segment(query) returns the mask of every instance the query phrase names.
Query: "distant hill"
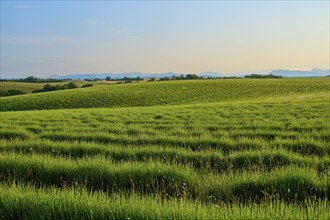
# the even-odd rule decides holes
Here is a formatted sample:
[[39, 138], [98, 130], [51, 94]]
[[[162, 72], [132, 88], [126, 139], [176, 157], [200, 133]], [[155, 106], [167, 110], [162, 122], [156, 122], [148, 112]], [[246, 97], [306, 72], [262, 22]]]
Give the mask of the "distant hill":
[[315, 68], [310, 71], [291, 70], [274, 70], [268, 74], [271, 74], [284, 77], [317, 77], [326, 76], [330, 74], [330, 70], [326, 70], [318, 69]]

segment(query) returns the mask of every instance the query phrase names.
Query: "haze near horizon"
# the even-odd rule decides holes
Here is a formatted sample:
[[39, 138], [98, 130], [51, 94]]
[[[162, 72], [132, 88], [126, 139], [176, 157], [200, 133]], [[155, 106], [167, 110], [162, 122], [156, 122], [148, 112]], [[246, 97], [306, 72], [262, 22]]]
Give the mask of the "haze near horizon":
[[140, 2], [74, 1], [66, 2], [46, 1], [1, 1], [1, 78], [25, 77], [31, 75], [42, 77], [57, 74], [88, 73], [108, 73], [136, 72], [157, 73], [164, 72], [197, 73], [206, 71], [232, 73], [286, 69], [309, 70], [314, 68], [329, 69], [329, 1], [259, 2], [222, 1], [218, 2]]

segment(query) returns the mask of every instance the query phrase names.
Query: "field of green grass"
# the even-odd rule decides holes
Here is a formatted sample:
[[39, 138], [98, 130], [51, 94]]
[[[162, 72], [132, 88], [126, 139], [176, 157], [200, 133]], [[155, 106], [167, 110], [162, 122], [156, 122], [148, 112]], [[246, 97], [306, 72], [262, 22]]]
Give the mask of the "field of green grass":
[[205, 80], [141, 83], [94, 88], [89, 88], [0, 98], [0, 108], [0, 219], [330, 219], [330, 82], [328, 78], [304, 78], [300, 79], [224, 80]]

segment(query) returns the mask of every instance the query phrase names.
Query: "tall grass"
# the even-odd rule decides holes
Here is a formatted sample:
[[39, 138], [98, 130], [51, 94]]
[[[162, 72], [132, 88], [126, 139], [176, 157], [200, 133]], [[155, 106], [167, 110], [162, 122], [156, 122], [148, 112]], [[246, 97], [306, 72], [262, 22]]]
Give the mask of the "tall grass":
[[0, 218], [10, 220], [15, 219], [188, 219], [272, 219], [328, 219], [330, 215], [328, 211], [330, 205], [328, 200], [306, 200], [303, 204], [297, 203], [287, 203], [277, 198], [273, 198], [259, 203], [234, 203], [229, 205], [226, 203], [220, 203], [216, 205], [202, 204], [198, 202], [177, 199], [165, 200], [158, 196], [141, 196], [133, 194], [127, 196], [123, 194], [109, 197], [102, 193], [91, 193], [75, 188], [70, 188], [59, 190], [55, 188], [46, 189], [29, 186], [15, 185], [0, 185]]
[[96, 156], [102, 156], [108, 160], [115, 162], [134, 161], [140, 162], [157, 160], [164, 163], [188, 165], [197, 171], [204, 172], [214, 172], [219, 173], [231, 171], [252, 170], [270, 170], [279, 167], [293, 165], [303, 167], [314, 167], [320, 171], [329, 169], [330, 165], [330, 160], [327, 156], [321, 159], [317, 157], [308, 157], [288, 151], [280, 149], [253, 151], [246, 151], [234, 152], [225, 156], [219, 152], [212, 150], [194, 151], [183, 148], [164, 147], [160, 147], [156, 145], [144, 146], [137, 148], [131, 145], [110, 145], [106, 146], [92, 142], [55, 142], [47, 140], [27, 141], [15, 140], [17, 141], [0, 140], [0, 152], [11, 152], [32, 155], [51, 155], [57, 157], [78, 158], [88, 158]]
[[328, 198], [328, 189], [329, 185], [327, 177], [308, 167], [300, 168], [293, 166], [281, 168], [276, 168], [269, 172], [262, 170], [250, 170], [238, 173], [232, 172], [228, 172], [220, 175], [214, 174], [210, 174], [206, 175], [197, 173], [188, 166], [178, 165], [175, 166], [162, 163], [149, 161], [140, 163], [128, 162], [115, 164], [101, 157], [95, 157], [76, 160], [57, 158], [46, 156], [10, 154], [0, 156], [0, 172], [2, 173], [1, 180], [7, 182], [16, 181], [21, 182], [32, 183], [38, 186], [54, 186], [58, 187], [73, 186], [81, 186], [93, 191], [118, 192], [136, 192], [143, 194], [157, 193], [169, 197], [184, 197], [198, 199], [202, 201], [219, 201], [240, 200], [244, 201], [255, 200], [259, 200], [270, 195], [277, 195], [282, 199], [289, 201], [301, 201], [311, 198]]

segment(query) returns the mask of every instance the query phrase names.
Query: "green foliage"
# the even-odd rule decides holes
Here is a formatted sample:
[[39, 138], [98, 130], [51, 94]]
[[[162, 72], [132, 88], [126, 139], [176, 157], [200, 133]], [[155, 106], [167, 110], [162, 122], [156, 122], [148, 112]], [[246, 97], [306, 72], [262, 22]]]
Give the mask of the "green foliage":
[[[0, 81], [0, 87], [2, 91], [10, 90], [14, 89], [15, 90], [20, 90], [27, 93], [32, 93], [33, 90], [42, 90], [45, 83], [32, 83], [20, 82], [4, 81]], [[108, 85], [107, 83], [95, 82], [90, 82], [92, 83], [88, 83], [93, 85], [93, 87], [107, 87]], [[59, 82], [54, 82], [50, 83], [47, 84], [58, 87], [57, 91], [58, 90], [62, 90], [60, 89], [63, 85], [63, 83]], [[74, 81], [74, 83], [78, 85], [80, 87], [86, 83], [83, 81]]]
[[122, 79], [119, 79], [117, 80], [124, 81], [124, 83], [127, 82], [139, 81], [143, 81], [144, 79], [138, 76], [139, 77], [125, 77], [127, 76], [123, 77]]
[[92, 87], [93, 87], [93, 84], [92, 84], [88, 83], [90, 84], [85, 84], [81, 86], [81, 88]]
[[264, 75], [258, 74], [249, 74], [251, 75], [246, 75], [243, 77], [248, 78], [254, 78], [258, 79], [273, 78], [282, 78], [282, 76], [279, 76], [271, 74]]
[[19, 95], [26, 94], [26, 92], [19, 90], [15, 89], [11, 89], [11, 90], [4, 91], [0, 91], [0, 96], [10, 96]]
[[27, 76], [29, 77], [19, 79], [5, 80], [3, 79], [0, 81], [5, 82], [19, 82], [36, 83], [41, 83], [58, 82], [62, 82], [67, 80], [61, 80], [49, 78], [47, 79], [43, 79], [32, 76]]
[[78, 84], [77, 86], [74, 82], [71, 82], [67, 84], [68, 89], [73, 89], [78, 88]]
[[[39, 90], [41, 89], [33, 90], [32, 93], [47, 92], [59, 90], [73, 89], [78, 88], [80, 87], [76, 84], [77, 83], [71, 82], [70, 83], [62, 85], [60, 85], [58, 84], [53, 86], [49, 84], [45, 84], [43, 88], [43, 89]], [[92, 85], [94, 84], [85, 84], [90, 86], [87, 87], [91, 87], [90, 85], [94, 86]]]
[[[195, 74], [188, 74], [184, 76], [182, 73], [180, 76], [177, 76], [173, 75], [171, 79], [172, 80], [184, 80], [199, 79], [203, 79], [203, 77], [201, 76], [199, 76]], [[162, 78], [160, 79], [161, 81], [166, 80], [164, 81], [169, 80], [171, 80], [167, 77]]]
[[168, 77], [162, 77], [164, 78], [160, 78], [159, 81], [169, 81], [171, 79]]

